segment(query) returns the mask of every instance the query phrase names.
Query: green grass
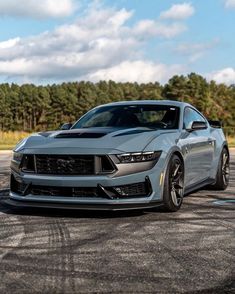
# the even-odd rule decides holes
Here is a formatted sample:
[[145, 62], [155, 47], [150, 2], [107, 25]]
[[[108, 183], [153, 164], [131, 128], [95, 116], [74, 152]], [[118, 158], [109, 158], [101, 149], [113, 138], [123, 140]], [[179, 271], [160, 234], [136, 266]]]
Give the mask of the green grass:
[[235, 137], [229, 137], [227, 138], [229, 146], [230, 147], [235, 147]]
[[0, 150], [12, 150], [14, 147], [14, 145], [9, 145], [5, 144], [1, 145], [0, 143]]
[[0, 131], [0, 150], [9, 150], [13, 149], [16, 144], [21, 140], [26, 137], [30, 135], [29, 133], [25, 132], [18, 132], [20, 131], [12, 132], [13, 131], [8, 132], [4, 132]]

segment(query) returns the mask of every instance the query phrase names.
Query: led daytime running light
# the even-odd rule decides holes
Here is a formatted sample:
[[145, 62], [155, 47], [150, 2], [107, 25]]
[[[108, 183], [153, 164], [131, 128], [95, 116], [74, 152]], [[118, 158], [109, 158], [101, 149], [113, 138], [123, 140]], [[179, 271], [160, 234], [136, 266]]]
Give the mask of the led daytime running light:
[[150, 151], [146, 152], [142, 152], [128, 153], [117, 155], [117, 156], [121, 163], [129, 163], [144, 162], [157, 160], [160, 157], [161, 153], [160, 151]]

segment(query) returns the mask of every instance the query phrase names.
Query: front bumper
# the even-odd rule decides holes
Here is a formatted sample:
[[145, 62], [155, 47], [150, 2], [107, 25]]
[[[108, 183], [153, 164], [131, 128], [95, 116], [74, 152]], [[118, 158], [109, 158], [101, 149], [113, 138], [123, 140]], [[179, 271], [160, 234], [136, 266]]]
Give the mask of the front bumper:
[[[44, 207], [76, 209], [109, 210], [138, 209], [150, 207], [155, 207], [161, 204], [162, 194], [162, 190], [160, 182], [161, 174], [161, 170], [156, 167], [154, 169], [143, 172], [120, 177], [98, 176], [60, 176], [40, 175], [21, 173], [19, 174], [12, 170], [12, 178], [18, 182], [22, 183], [23, 187], [26, 191], [22, 188], [23, 193], [20, 193], [12, 188], [12, 179], [11, 184], [10, 198], [6, 204], [23, 207]], [[31, 193], [30, 188], [27, 192], [28, 187], [55, 187], [64, 191], [73, 191], [74, 187], [95, 189], [99, 186], [101, 188], [99, 197], [95, 197], [94, 195], [68, 195], [68, 193], [55, 194], [51, 195], [40, 195], [36, 193]], [[146, 193], [135, 195], [117, 195], [120, 197], [117, 197], [111, 193], [111, 198], [108, 192], [113, 191], [113, 187], [124, 187], [146, 183], [148, 186], [148, 190], [146, 187]], [[103, 192], [102, 196], [102, 188], [105, 188]]]

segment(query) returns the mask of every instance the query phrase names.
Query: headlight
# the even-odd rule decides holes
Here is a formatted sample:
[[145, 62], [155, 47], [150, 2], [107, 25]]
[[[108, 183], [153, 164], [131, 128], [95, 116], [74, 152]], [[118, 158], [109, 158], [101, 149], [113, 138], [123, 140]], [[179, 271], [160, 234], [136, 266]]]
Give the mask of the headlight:
[[22, 153], [14, 152], [13, 153], [13, 161], [18, 162], [16, 163], [20, 164], [22, 159], [23, 155]]
[[20, 167], [23, 156], [23, 154], [18, 152], [15, 152], [14, 150], [13, 155], [11, 162], [11, 169], [12, 169], [17, 172], [19, 172]]
[[27, 138], [23, 138], [25, 139], [20, 140], [15, 147], [14, 151], [18, 153], [20, 151], [21, 151], [27, 141]]
[[160, 151], [148, 151], [146, 152], [142, 152], [128, 153], [117, 155], [117, 156], [120, 161], [120, 163], [131, 163], [144, 162], [153, 161], [157, 161], [161, 155], [162, 152]]

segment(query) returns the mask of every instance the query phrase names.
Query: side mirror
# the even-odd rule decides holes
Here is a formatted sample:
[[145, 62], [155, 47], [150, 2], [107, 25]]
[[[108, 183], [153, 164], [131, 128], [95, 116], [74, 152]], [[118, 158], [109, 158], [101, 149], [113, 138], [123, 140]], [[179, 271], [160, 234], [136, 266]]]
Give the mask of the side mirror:
[[63, 124], [60, 128], [60, 130], [67, 130], [71, 129], [71, 128], [73, 124], [71, 123], [67, 123]]
[[194, 131], [207, 129], [207, 123], [203, 121], [194, 121], [191, 123], [191, 127], [190, 125], [185, 129], [189, 132]]
[[208, 120], [209, 123], [211, 127], [216, 128], [222, 128], [222, 123], [220, 121], [212, 120]]

